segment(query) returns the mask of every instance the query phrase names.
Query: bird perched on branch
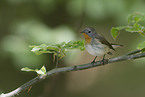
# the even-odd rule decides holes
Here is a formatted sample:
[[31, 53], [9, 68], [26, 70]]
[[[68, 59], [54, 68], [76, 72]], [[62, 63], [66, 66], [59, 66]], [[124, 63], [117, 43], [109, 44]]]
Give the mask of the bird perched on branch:
[[103, 36], [96, 32], [94, 28], [90, 27], [88, 28], [86, 28], [82, 31], [79, 33], [83, 33], [85, 37], [85, 47], [88, 52], [92, 55], [95, 56], [94, 60], [91, 62], [94, 63], [98, 55], [99, 56], [103, 56], [102, 63], [103, 61], [103, 65], [104, 63], [105, 55], [108, 54], [112, 55], [113, 54], [109, 51], [114, 50], [115, 52], [115, 49], [113, 48], [120, 47], [123, 45], [113, 44], [108, 42]]

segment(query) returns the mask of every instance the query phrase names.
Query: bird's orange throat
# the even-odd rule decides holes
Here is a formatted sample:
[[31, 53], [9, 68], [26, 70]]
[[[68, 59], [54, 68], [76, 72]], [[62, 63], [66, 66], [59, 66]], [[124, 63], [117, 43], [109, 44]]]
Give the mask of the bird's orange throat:
[[85, 37], [85, 42], [86, 44], [90, 43], [92, 38], [87, 35], [88, 34], [83, 33]]

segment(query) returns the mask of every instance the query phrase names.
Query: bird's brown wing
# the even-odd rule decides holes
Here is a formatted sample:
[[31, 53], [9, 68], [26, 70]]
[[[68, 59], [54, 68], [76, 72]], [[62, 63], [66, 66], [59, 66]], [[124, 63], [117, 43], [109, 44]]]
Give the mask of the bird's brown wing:
[[115, 52], [115, 50], [109, 42], [101, 35], [97, 33], [97, 35], [95, 35], [96, 40], [97, 39], [103, 44], [107, 45], [109, 48], [114, 50]]

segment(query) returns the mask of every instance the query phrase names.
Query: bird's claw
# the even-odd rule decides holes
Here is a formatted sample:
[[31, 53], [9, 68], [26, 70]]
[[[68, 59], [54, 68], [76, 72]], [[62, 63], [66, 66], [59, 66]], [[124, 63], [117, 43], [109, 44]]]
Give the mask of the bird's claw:
[[108, 63], [108, 59], [102, 59], [101, 62], [103, 65], [107, 64]]
[[95, 63], [94, 59], [91, 63]]

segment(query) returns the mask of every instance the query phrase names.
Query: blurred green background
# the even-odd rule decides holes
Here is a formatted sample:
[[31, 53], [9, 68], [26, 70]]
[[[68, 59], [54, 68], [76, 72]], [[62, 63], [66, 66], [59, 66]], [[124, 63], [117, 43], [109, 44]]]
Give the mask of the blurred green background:
[[[113, 52], [113, 56], [107, 56], [108, 58], [117, 56], [125, 54], [131, 51], [136, 49], [137, 44], [145, 39], [136, 33], [129, 33], [122, 31], [119, 37], [114, 41], [111, 36], [110, 31], [111, 27], [121, 25], [127, 25], [127, 16], [132, 13], [137, 12], [145, 13], [145, 0], [0, 0], [0, 52], [1, 50], [0, 59], [0, 92], [9, 92], [13, 90], [35, 77], [36, 77], [36, 74], [32, 72], [33, 73], [22, 72], [21, 68], [25, 67], [34, 68], [41, 68], [44, 64], [48, 70], [55, 68], [55, 64], [52, 60], [54, 55], [50, 54], [45, 54], [37, 56], [30, 51], [29, 45], [38, 45], [43, 43], [48, 44], [53, 44], [60, 43], [64, 41], [77, 40], [83, 39], [83, 35], [79, 33], [83, 28], [91, 26], [95, 28], [98, 32], [105, 36], [108, 41], [124, 45], [124, 48], [117, 49], [117, 52]], [[74, 72], [64, 73], [52, 76], [45, 80], [33, 86], [29, 93], [26, 91], [19, 94], [18, 97], [123, 97], [145, 97], [145, 68], [144, 59], [140, 59], [136, 60], [131, 60], [123, 62], [114, 63], [100, 67], [94, 68], [92, 69]], [[59, 61], [58, 67], [77, 65], [85, 63], [91, 62], [94, 57], [90, 55], [85, 51], [74, 50], [69, 52], [68, 52], [66, 57]]]

